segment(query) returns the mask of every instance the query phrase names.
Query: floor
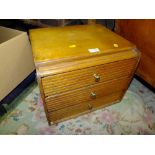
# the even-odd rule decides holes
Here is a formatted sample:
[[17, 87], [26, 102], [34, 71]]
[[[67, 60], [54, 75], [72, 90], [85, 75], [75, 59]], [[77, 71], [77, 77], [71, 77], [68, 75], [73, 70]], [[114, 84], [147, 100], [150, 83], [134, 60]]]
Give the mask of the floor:
[[95, 135], [102, 134], [135, 134], [133, 135], [140, 134], [155, 134], [155, 94], [147, 88], [137, 80], [134, 78], [131, 84], [122, 101], [121, 102], [93, 112], [55, 125], [49, 126], [47, 122], [42, 104], [38, 87], [37, 82], [34, 82], [27, 88], [13, 101], [11, 105], [6, 107], [9, 112], [0, 119], [0, 135], [7, 134], [11, 134], [15, 135], [17, 134], [21, 135], [25, 134], [29, 135], [60, 134], [80, 134], [87, 135], [91, 134]]

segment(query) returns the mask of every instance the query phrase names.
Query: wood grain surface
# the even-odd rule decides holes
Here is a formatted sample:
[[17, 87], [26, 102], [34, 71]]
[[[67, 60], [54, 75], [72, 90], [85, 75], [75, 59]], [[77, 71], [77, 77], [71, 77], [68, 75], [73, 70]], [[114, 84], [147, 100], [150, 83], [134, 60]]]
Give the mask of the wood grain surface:
[[[116, 79], [111, 81], [105, 82], [100, 83], [92, 85], [78, 89], [76, 89], [72, 91], [68, 91], [62, 94], [59, 94], [55, 95], [45, 98], [46, 103], [48, 110], [48, 111], [52, 111], [67, 107], [73, 105], [75, 105], [81, 102], [95, 100], [104, 96], [118, 91], [125, 90], [126, 90], [127, 87], [129, 83], [129, 78], [125, 77], [124, 78]], [[96, 94], [96, 98], [92, 98], [91, 93], [95, 93]]]
[[[103, 65], [96, 66], [89, 68], [82, 69], [80, 70], [76, 70], [71, 72], [67, 72], [62, 74], [59, 74], [42, 78], [42, 83], [44, 91], [46, 97], [49, 96], [67, 91], [76, 89], [81, 87], [88, 86], [93, 84], [102, 82], [110, 80], [119, 78], [120, 77], [128, 76], [128, 78], [131, 74], [132, 69], [133, 70], [135, 66], [137, 61], [133, 58], [134, 59], [130, 59], [122, 61], [115, 62]], [[98, 75], [100, 78], [100, 79], [97, 83], [95, 80], [94, 74]]]
[[[133, 47], [135, 46], [130, 42], [121, 37], [115, 33], [109, 30], [103, 26], [98, 24], [93, 24], [95, 25], [80, 25], [72, 26], [60, 27], [46, 28], [34, 29], [30, 30], [30, 36], [34, 58], [35, 62], [39, 62], [69, 57], [89, 55], [95, 55], [94, 51], [93, 53], [89, 52], [89, 49], [99, 48], [99, 52], [96, 53], [105, 53], [108, 49], [108, 53], [112, 53], [111, 52], [116, 50], [116, 49], [120, 50], [124, 48]], [[118, 47], [114, 47], [114, 43], [118, 45]]]
[[[71, 26], [56, 28], [38, 29], [30, 31], [30, 36], [38, 78], [39, 85], [47, 118], [49, 124], [58, 122], [81, 115], [112, 104], [121, 100], [131, 81], [139, 60], [140, 54], [135, 45], [100, 25], [84, 25], [82, 26]], [[88, 51], [96, 48], [99, 52], [92, 53]]]
[[142, 78], [144, 80], [155, 88], [155, 40], [155, 20], [153, 19], [141, 19], [137, 20], [117, 20], [116, 23], [116, 28], [115, 28], [117, 33], [135, 44], [141, 52], [141, 58], [136, 74]]
[[44, 77], [49, 76], [66, 72], [69, 72], [74, 70], [78, 70], [83, 68], [87, 68], [104, 64], [106, 64], [118, 61], [129, 59], [136, 58], [137, 60], [138, 61], [140, 54], [138, 50], [134, 48], [134, 49], [119, 51], [115, 51], [114, 53], [110, 54], [104, 54], [94, 55], [93, 57], [89, 57], [85, 58], [81, 57], [76, 59], [72, 58], [68, 59], [60, 59], [53, 61], [51, 61], [43, 63], [36, 64], [36, 67], [41, 77]]
[[[116, 102], [118, 102], [121, 98], [123, 92], [121, 90], [120, 92], [116, 92], [112, 94], [105, 96], [103, 96], [103, 97], [96, 100], [95, 100], [84, 102], [81, 103], [73, 106], [68, 106], [70, 107], [65, 108], [49, 113], [49, 117], [51, 121], [51, 122], [55, 123], [59, 122], [72, 118], [79, 116], [79, 115], [93, 111], [102, 107], [104, 107], [108, 105], [113, 104]], [[89, 104], [92, 105], [92, 109], [89, 109]]]

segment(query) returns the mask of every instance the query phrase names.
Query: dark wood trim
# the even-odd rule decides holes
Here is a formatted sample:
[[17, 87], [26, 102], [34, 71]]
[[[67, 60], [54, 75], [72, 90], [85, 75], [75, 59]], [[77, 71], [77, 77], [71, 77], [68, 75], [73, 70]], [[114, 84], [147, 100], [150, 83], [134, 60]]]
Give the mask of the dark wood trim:
[[134, 77], [145, 86], [154, 93], [155, 93], [155, 88], [149, 84], [144, 80], [142, 78], [135, 74]]

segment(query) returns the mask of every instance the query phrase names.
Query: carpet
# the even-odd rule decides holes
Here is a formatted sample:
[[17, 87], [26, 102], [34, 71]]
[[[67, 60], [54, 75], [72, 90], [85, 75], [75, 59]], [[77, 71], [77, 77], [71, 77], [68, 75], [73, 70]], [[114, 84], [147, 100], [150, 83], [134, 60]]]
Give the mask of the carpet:
[[155, 134], [155, 94], [148, 89], [138, 81], [134, 79], [131, 84], [122, 101], [118, 103], [84, 115], [60, 123], [56, 125], [48, 126], [43, 107], [38, 87], [37, 82], [33, 83], [27, 88], [12, 102], [11, 106], [7, 107], [9, 112], [4, 116], [0, 120], [0, 134], [3, 135], [9, 134], [14, 135], [63, 135], [61, 134], [70, 135], [76, 135], [80, 134], [85, 135], [98, 135], [102, 134], [105, 135], [114, 134], [119, 135], [123, 134], [128, 135], [128, 134], [132, 135], [143, 134]]

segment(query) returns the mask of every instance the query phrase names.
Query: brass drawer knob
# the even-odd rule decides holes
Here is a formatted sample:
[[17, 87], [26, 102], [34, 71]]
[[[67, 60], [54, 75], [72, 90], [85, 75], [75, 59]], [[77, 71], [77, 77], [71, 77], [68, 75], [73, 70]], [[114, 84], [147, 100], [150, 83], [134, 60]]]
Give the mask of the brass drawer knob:
[[94, 74], [93, 77], [94, 77], [96, 82], [99, 82], [100, 80], [100, 76], [96, 74]]
[[91, 98], [94, 99], [96, 98], [96, 93], [92, 92], [91, 94]]
[[90, 110], [94, 107], [90, 104], [88, 104], [89, 111]]

